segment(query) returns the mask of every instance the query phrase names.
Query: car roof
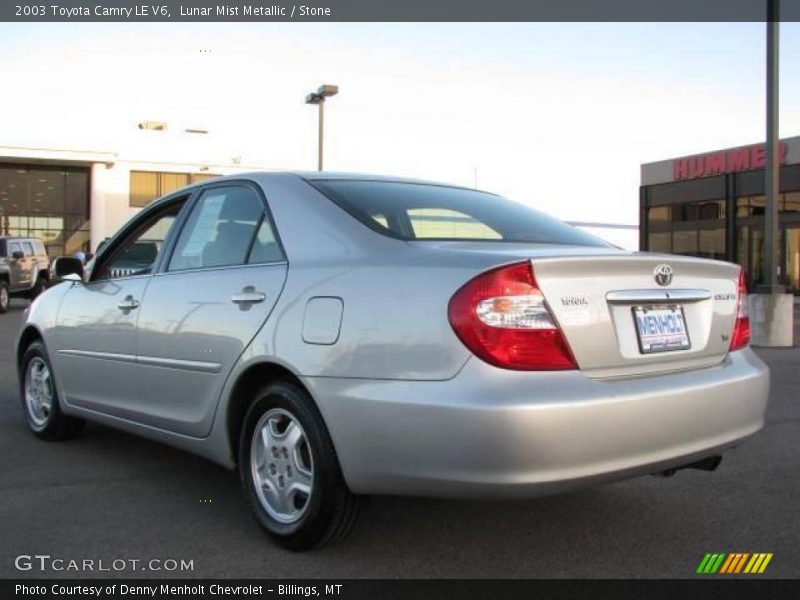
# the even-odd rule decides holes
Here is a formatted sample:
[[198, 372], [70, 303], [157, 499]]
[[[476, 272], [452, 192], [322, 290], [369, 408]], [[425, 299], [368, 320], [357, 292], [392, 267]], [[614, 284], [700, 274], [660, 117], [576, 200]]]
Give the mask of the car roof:
[[262, 183], [274, 177], [294, 176], [309, 182], [318, 181], [343, 180], [358, 181], [371, 181], [393, 183], [411, 183], [476, 191], [494, 195], [495, 193], [482, 190], [478, 190], [455, 184], [407, 177], [353, 172], [329, 171], [279, 170], [254, 170], [225, 175], [193, 183], [174, 190], [167, 195], [158, 199], [147, 206], [148, 209], [162, 205], [167, 198], [173, 199], [183, 194], [190, 193], [196, 188], [207, 185], [219, 183], [230, 180], [249, 180]]
[[371, 181], [393, 183], [409, 183], [468, 190], [473, 191], [478, 191], [495, 195], [493, 193], [452, 183], [415, 178], [390, 175], [373, 174], [354, 172], [320, 171], [291, 171], [290, 173], [294, 174], [308, 181], [340, 180], [363, 181]]
[[397, 182], [437, 185], [448, 185], [441, 182], [428, 181], [416, 178], [404, 177], [390, 175], [374, 174], [355, 172], [323, 171], [292, 171], [290, 172], [308, 181], [325, 180], [341, 180], [374, 181]]

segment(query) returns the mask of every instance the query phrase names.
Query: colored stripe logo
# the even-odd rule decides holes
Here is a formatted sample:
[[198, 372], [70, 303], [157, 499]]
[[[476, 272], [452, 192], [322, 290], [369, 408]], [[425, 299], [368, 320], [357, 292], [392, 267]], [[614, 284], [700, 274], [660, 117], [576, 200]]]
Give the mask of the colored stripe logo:
[[773, 553], [706, 553], [695, 573], [702, 574], [760, 574], [765, 572], [767, 566], [773, 557]]

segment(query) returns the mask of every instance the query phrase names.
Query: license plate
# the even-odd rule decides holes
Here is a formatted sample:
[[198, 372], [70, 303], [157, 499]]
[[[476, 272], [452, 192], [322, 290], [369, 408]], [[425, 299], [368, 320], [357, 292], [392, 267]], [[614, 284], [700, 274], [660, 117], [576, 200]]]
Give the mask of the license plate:
[[633, 313], [640, 351], [644, 354], [689, 349], [691, 345], [682, 307], [678, 305], [633, 306]]

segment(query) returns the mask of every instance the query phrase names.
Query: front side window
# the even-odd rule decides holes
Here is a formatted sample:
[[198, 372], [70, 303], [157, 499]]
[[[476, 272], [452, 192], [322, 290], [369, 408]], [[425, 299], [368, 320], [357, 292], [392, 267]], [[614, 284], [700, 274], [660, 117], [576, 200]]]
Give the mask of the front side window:
[[[264, 217], [264, 206], [257, 194], [249, 188], [240, 186], [212, 188], [204, 191], [184, 226], [169, 265], [169, 271], [173, 271], [241, 265], [247, 263], [253, 247], [254, 239]], [[259, 232], [259, 246], [269, 244], [272, 231], [267, 233]]]
[[108, 256], [103, 256], [92, 274], [92, 281], [150, 274], [158, 256], [183, 204], [183, 200], [175, 203], [147, 219], [129, 235], [118, 243]]
[[24, 252], [26, 257], [30, 257], [34, 255], [34, 252], [32, 243], [28, 242], [23, 242], [22, 244], [23, 250]]
[[473, 190], [428, 184], [382, 181], [352, 180], [313, 180], [310, 184], [368, 227], [382, 234], [405, 240], [458, 240], [564, 244], [595, 246], [608, 246], [602, 240], [527, 206], [487, 193]]
[[10, 244], [9, 245], [9, 249], [8, 253], [9, 257], [13, 257], [14, 253], [21, 252], [22, 252], [21, 246], [17, 243], [12, 243]]

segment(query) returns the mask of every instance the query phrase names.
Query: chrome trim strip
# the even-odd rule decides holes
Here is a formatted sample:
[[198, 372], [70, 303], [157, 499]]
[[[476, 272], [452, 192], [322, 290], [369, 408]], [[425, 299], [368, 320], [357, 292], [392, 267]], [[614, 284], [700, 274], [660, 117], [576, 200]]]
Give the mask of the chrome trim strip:
[[129, 363], [133, 363], [166, 368], [208, 373], [220, 373], [222, 366], [220, 363], [163, 358], [157, 357], [141, 356], [137, 357], [133, 355], [66, 349], [57, 351], [59, 354], [80, 357]]
[[200, 361], [195, 361], [155, 357], [143, 356], [139, 356], [137, 362], [144, 365], [184, 370], [209, 373], [219, 373], [222, 367], [221, 363], [215, 363]]
[[135, 363], [137, 359], [135, 355], [89, 351], [66, 349], [58, 350], [58, 354], [103, 360], [107, 360], [120, 362]]
[[606, 294], [606, 299], [609, 304], [632, 304], [647, 303], [672, 302], [676, 301], [685, 303], [698, 302], [711, 299], [713, 295], [708, 290], [694, 289], [672, 289], [668, 290], [646, 289], [630, 290], [611, 291]]
[[256, 263], [238, 264], [234, 265], [205, 267], [192, 268], [170, 271], [164, 271], [153, 274], [156, 278], [170, 275], [176, 275], [194, 273], [201, 273], [215, 271], [224, 271], [262, 267], [281, 266], [288, 266], [288, 261], [284, 259], [278, 261]]

